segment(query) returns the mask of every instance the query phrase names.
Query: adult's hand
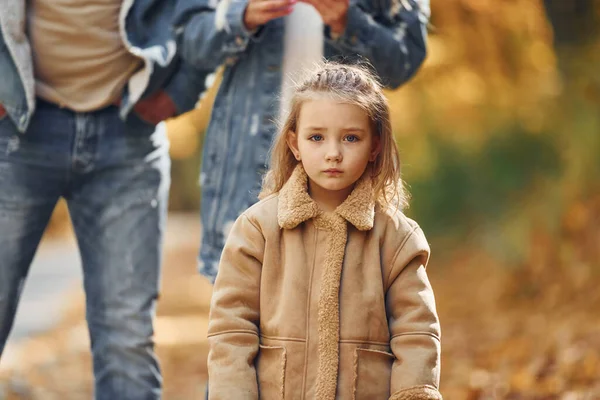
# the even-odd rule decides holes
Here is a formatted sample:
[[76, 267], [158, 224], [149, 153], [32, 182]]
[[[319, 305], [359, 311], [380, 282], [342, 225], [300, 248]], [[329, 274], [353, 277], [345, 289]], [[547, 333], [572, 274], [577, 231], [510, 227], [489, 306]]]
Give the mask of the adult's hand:
[[332, 32], [339, 35], [343, 33], [346, 27], [347, 21], [347, 14], [349, 6], [349, 0], [299, 0], [312, 6], [317, 10], [321, 16], [325, 25], [329, 26]]
[[134, 111], [140, 118], [149, 123], [155, 125], [162, 121], [177, 115], [177, 110], [175, 105], [171, 98], [163, 91], [158, 91], [158, 92], [149, 97], [139, 101], [134, 107]]
[[244, 15], [244, 24], [248, 30], [252, 31], [264, 24], [274, 19], [288, 15], [293, 11], [293, 7], [297, 0], [249, 0]]

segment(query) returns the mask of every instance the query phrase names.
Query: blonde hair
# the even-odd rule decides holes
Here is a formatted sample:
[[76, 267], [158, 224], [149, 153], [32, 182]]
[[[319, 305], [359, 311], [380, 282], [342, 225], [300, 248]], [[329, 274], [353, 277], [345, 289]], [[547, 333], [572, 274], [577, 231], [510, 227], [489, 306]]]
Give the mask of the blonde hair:
[[278, 193], [290, 177], [298, 163], [287, 143], [288, 133], [297, 131], [298, 119], [303, 102], [325, 95], [345, 103], [354, 104], [360, 107], [367, 113], [370, 120], [372, 133], [380, 137], [380, 151], [375, 161], [371, 163], [370, 171], [373, 182], [374, 200], [385, 208], [392, 207], [400, 210], [408, 205], [408, 200], [401, 177], [399, 152], [392, 132], [389, 107], [379, 82], [365, 67], [354, 65], [345, 65], [333, 62], [327, 62], [322, 64], [302, 82], [296, 88], [291, 100], [290, 111], [275, 140], [271, 149], [270, 168], [263, 180], [263, 186], [259, 198]]

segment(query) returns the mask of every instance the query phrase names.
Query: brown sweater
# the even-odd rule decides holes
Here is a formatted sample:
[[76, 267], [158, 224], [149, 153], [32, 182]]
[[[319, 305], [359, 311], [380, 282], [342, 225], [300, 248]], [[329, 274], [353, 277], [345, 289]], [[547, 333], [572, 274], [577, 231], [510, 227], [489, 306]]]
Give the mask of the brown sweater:
[[28, 32], [33, 54], [37, 97], [80, 112], [91, 111], [107, 106], [117, 99], [128, 79], [141, 64], [141, 60], [128, 52], [123, 41], [119, 28], [119, 22], [122, 0], [31, 0], [28, 5]]

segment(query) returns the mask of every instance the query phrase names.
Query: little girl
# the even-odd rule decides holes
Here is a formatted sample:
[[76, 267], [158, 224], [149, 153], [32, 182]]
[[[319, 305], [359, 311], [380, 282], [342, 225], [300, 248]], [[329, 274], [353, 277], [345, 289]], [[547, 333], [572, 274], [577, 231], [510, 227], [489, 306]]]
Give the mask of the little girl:
[[270, 170], [265, 178], [260, 202], [248, 209], [234, 224], [223, 252], [212, 298], [208, 336], [210, 347], [208, 360], [210, 399], [299, 399], [432, 400], [443, 399], [438, 389], [440, 373], [440, 330], [433, 293], [425, 271], [429, 256], [429, 246], [422, 231], [416, 223], [402, 214], [406, 199], [400, 176], [399, 155], [392, 133], [387, 102], [377, 81], [363, 68], [330, 63], [325, 65], [297, 88], [291, 103], [291, 112], [274, 144]]

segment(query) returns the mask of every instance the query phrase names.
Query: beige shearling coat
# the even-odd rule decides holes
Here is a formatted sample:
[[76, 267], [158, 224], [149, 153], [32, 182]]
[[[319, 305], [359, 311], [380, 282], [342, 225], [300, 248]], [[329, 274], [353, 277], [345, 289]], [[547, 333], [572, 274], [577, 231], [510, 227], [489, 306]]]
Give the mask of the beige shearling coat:
[[419, 226], [399, 212], [385, 212], [372, 201], [372, 187], [370, 178], [362, 178], [348, 198], [332, 213], [322, 213], [307, 192], [307, 177], [300, 165], [279, 193], [266, 198], [246, 211], [234, 224], [223, 253], [212, 297], [208, 334], [210, 347], [208, 361], [210, 399], [235, 400], [253, 399], [274, 400], [284, 399], [431, 400], [443, 399], [438, 389], [440, 373], [440, 329], [433, 292], [426, 273], [430, 248]]

